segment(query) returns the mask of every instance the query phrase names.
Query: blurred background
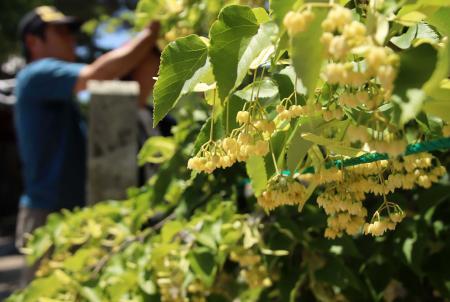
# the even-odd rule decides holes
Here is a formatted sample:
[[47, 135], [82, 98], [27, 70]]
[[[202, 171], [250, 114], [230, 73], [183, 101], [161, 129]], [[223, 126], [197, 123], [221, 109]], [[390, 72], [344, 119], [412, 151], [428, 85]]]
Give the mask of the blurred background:
[[22, 191], [21, 169], [14, 129], [13, 114], [15, 99], [14, 95], [15, 77], [25, 63], [23, 59], [17, 34], [17, 27], [20, 20], [26, 13], [36, 7], [43, 5], [53, 5], [66, 14], [76, 16], [85, 22], [78, 40], [77, 55], [80, 62], [90, 62], [103, 53], [119, 46], [129, 40], [132, 35], [133, 24], [131, 22], [137, 0], [1, 0], [0, 5], [0, 203], [2, 207], [0, 214], [0, 301], [16, 288], [14, 281], [18, 276], [22, 261], [14, 246], [14, 234], [19, 198]]

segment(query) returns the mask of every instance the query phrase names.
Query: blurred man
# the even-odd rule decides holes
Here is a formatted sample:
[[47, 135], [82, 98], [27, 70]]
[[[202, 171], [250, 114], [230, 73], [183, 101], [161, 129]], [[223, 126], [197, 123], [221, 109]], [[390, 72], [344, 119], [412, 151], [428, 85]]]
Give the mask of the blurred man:
[[66, 208], [70, 209], [85, 204], [85, 137], [77, 104], [74, 100], [74, 94], [85, 89], [89, 79], [102, 80], [117, 79], [129, 74], [134, 75], [141, 87], [140, 104], [144, 105], [153, 84], [153, 77], [157, 71], [159, 59], [153, 50], [158, 36], [159, 24], [154, 22], [131, 41], [122, 47], [105, 54], [89, 65], [75, 63], [75, 33], [81, 25], [74, 17], [66, 16], [53, 7], [44, 6], [35, 9], [24, 17], [19, 26], [20, 37], [28, 65], [18, 74], [16, 91], [17, 101], [15, 114], [17, 131], [25, 181], [25, 191], [21, 198], [17, 224], [16, 243], [19, 248], [24, 245], [24, 234], [32, 232], [36, 228], [44, 224], [47, 216], [51, 212]]

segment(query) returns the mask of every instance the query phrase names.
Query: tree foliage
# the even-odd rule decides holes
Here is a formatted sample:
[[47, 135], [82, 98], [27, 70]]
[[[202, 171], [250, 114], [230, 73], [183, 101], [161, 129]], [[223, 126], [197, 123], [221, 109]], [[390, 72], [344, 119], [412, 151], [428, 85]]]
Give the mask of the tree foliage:
[[[34, 232], [26, 250], [31, 262], [50, 252], [50, 258], [44, 261], [35, 280], [24, 290], [16, 293], [8, 301], [204, 301], [437, 301], [450, 299], [450, 268], [448, 263], [450, 227], [449, 179], [443, 168], [449, 168], [449, 119], [444, 109], [450, 101], [448, 91], [448, 8], [443, 1], [408, 1], [407, 6], [388, 0], [381, 4], [351, 1], [345, 5], [296, 1], [272, 1], [269, 13], [243, 5], [225, 6], [206, 37], [192, 35], [172, 41], [165, 50], [155, 91], [156, 121], [173, 109], [180, 122], [173, 130], [174, 139], [149, 141], [139, 155], [141, 162], [162, 163], [159, 171], [144, 188], [130, 188], [128, 201], [104, 202], [93, 207], [52, 215], [47, 225]], [[155, 4], [160, 2], [143, 0], [139, 9]], [[159, 156], [155, 150], [160, 142], [164, 148]]]

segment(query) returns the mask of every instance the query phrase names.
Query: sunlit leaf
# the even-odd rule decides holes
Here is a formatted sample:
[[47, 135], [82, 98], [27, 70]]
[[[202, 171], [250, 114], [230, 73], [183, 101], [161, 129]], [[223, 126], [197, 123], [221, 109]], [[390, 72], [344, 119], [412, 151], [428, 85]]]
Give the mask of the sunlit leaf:
[[319, 80], [320, 72], [324, 59], [324, 52], [323, 45], [320, 41], [320, 39], [322, 32], [321, 24], [327, 15], [329, 9], [323, 8], [315, 8], [313, 11], [315, 15], [313, 21], [309, 24], [304, 32], [300, 32], [292, 38], [292, 46], [291, 53], [294, 67], [299, 77], [306, 88], [308, 95], [310, 98], [314, 95], [316, 84]]
[[155, 106], [154, 115], [154, 126], [156, 126], [182, 96], [194, 90], [195, 86], [200, 82], [203, 76], [208, 74], [210, 66], [207, 56], [207, 46], [200, 37], [194, 35], [190, 35], [179, 39], [169, 44], [164, 50], [161, 57], [161, 63], [159, 72], [159, 76], [154, 88], [154, 102]]
[[252, 187], [254, 192], [256, 196], [259, 196], [266, 187], [267, 179], [265, 164], [263, 157], [257, 156], [252, 156], [246, 161], [246, 165], [247, 173], [251, 181]]
[[211, 28], [210, 33], [211, 44], [209, 52], [215, 78], [216, 78], [220, 99], [225, 100], [229, 93], [241, 83], [248, 71], [253, 60], [260, 55], [263, 50], [271, 44], [271, 37], [274, 33], [275, 29], [274, 25], [270, 23], [260, 25], [253, 11], [249, 7], [243, 6], [231, 5], [223, 9], [220, 14], [218, 19]]
[[174, 155], [176, 146], [175, 142], [173, 138], [167, 137], [154, 136], [149, 138], [141, 149], [138, 155], [138, 162], [140, 166], [146, 163], [152, 163], [157, 164], [162, 163], [170, 159]]

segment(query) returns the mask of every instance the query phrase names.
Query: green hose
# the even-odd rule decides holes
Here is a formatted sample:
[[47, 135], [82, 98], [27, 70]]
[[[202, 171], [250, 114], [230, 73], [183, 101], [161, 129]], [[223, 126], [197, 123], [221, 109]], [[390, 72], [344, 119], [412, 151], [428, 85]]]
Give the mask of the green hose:
[[[410, 155], [424, 152], [428, 152], [447, 149], [450, 149], [450, 137], [435, 140], [422, 142], [414, 144], [408, 145], [404, 155]], [[384, 153], [369, 153], [358, 157], [351, 158], [344, 160], [337, 160], [330, 162], [326, 163], [326, 169], [334, 166], [339, 168], [369, 163], [382, 160], [389, 159], [388, 155]], [[314, 173], [314, 167], [308, 167], [303, 170], [301, 174], [310, 173]], [[289, 175], [290, 171], [286, 170], [282, 172], [285, 175]]]

